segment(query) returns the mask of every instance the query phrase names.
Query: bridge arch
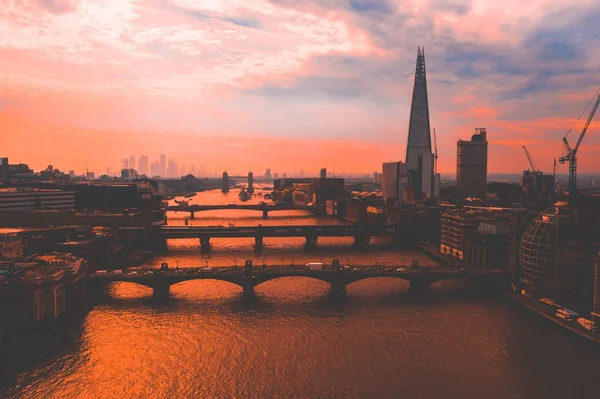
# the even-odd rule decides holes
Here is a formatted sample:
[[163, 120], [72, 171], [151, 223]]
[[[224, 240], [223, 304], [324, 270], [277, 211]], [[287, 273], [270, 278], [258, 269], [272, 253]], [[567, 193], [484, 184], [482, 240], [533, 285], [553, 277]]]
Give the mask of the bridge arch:
[[211, 282], [216, 281], [228, 283], [229, 285], [233, 285], [238, 287], [243, 288], [242, 282], [235, 281], [234, 279], [228, 278], [225, 276], [222, 277], [218, 276], [202, 277], [204, 276], [191, 276], [188, 278], [173, 282], [169, 284], [171, 288], [172, 287], [182, 285], [189, 282], [196, 281], [204, 281]]
[[347, 286], [350, 286], [356, 283], [368, 280], [377, 279], [392, 279], [404, 281], [409, 283], [413, 280], [410, 276], [404, 275], [397, 275], [391, 274], [388, 276], [383, 276], [377, 275], [371, 276], [367, 275], [361, 276], [354, 276], [347, 281]]
[[270, 276], [266, 276], [264, 277], [259, 275], [255, 275], [255, 287], [256, 287], [264, 283], [276, 280], [295, 278], [301, 278], [305, 279], [318, 280], [327, 283], [331, 285], [332, 284], [332, 280], [326, 276], [309, 275], [305, 275], [299, 274], [301, 275], [292, 275]]

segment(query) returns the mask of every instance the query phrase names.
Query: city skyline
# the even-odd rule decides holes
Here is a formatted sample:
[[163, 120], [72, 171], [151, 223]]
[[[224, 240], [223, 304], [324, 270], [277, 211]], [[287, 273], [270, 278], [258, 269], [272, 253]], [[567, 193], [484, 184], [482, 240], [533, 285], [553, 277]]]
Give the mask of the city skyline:
[[[526, 144], [540, 169], [551, 172], [553, 159], [560, 157], [561, 139], [592, 96], [599, 82], [595, 72], [600, 65], [597, 36], [584, 33], [595, 30], [593, 15], [600, 15], [600, 7], [589, 1], [577, 3], [538, 1], [524, 9], [517, 1], [474, 6], [459, 3], [363, 2], [302, 2], [295, 6], [266, 1], [172, 2], [92, 1], [78, 4], [54, 0], [23, 6], [12, 2], [0, 8], [1, 26], [7, 33], [0, 41], [4, 78], [0, 88], [0, 119], [6, 156], [40, 170], [52, 163], [64, 169], [93, 170], [117, 169], [123, 154], [168, 153], [181, 164], [203, 163], [208, 174], [231, 170], [318, 170], [326, 164], [353, 174], [379, 170], [383, 160], [404, 160], [408, 130], [415, 50], [421, 45], [426, 46], [431, 127], [437, 129], [440, 173], [453, 173], [456, 156], [456, 141], [482, 126], [490, 133], [489, 173], [521, 172], [529, 165], [520, 148]], [[600, 148], [600, 122], [594, 121], [578, 158], [581, 174], [598, 170], [594, 155]], [[558, 166], [557, 173], [566, 173], [566, 166]], [[294, 148], [295, 157], [289, 157], [288, 148]]]

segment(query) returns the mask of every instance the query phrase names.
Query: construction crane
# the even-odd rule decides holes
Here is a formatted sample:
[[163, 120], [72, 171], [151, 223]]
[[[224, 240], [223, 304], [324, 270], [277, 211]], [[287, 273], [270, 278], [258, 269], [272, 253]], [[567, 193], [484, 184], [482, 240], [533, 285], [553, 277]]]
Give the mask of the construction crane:
[[438, 153], [437, 146], [437, 141], [435, 128], [433, 129], [434, 133], [434, 152], [433, 156], [434, 160], [434, 174], [437, 174]]
[[571, 129], [567, 133], [563, 138], [564, 149], [567, 153], [559, 158], [559, 162], [563, 164], [568, 161], [569, 163], [569, 195], [573, 196], [577, 191], [576, 179], [577, 161], [577, 153], [589, 126], [600, 103], [600, 88], [595, 95], [597, 97], [581, 133], [574, 148], [568, 143], [567, 137]]
[[524, 150], [530, 164], [532, 172], [537, 172], [537, 170], [534, 164], [534, 162], [530, 154], [525, 146], [522, 146], [522, 147]]

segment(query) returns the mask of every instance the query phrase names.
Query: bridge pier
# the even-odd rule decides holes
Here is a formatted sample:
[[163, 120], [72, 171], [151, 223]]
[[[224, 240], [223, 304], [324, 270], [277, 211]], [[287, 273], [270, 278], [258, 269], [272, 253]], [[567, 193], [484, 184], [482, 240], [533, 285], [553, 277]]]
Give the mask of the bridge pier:
[[412, 291], [419, 292], [423, 292], [429, 290], [431, 283], [432, 282], [421, 278], [414, 278], [410, 280], [410, 288]]
[[200, 241], [201, 249], [204, 252], [209, 252], [210, 250], [210, 238], [208, 237], [202, 237], [198, 240]]
[[254, 290], [255, 282], [253, 274], [253, 265], [251, 260], [246, 260], [243, 271], [243, 282], [242, 286], [243, 290], [243, 296], [247, 298], [254, 296]]
[[357, 247], [362, 247], [366, 245], [370, 242], [371, 237], [366, 235], [358, 235], [354, 237], [354, 246]]
[[267, 210], [263, 210], [263, 219], [268, 219], [268, 212]]
[[331, 281], [331, 295], [338, 296], [342, 296], [346, 295], [346, 286], [345, 282], [340, 279], [335, 279]]
[[306, 247], [309, 248], [315, 248], [317, 244], [318, 238], [318, 236], [306, 236]]
[[153, 287], [153, 297], [157, 299], [165, 299], [169, 297], [170, 285], [162, 280], [158, 280], [154, 282]]
[[191, 216], [190, 217], [191, 219], [195, 219], [195, 212], [194, 211], [190, 212]]
[[257, 250], [261, 250], [263, 247], [263, 237], [261, 236], [256, 236], [255, 239], [255, 249]]

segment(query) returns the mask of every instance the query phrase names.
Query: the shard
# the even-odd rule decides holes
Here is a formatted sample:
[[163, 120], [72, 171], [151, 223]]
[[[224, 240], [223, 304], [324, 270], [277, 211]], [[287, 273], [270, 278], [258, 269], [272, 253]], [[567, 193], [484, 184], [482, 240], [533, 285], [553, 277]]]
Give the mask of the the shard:
[[422, 192], [429, 190], [422, 186], [424, 173], [432, 174], [429, 165], [423, 165], [423, 155], [429, 157], [432, 152], [427, 89], [424, 49], [419, 47], [417, 55], [416, 68], [412, 100], [410, 116], [406, 160], [407, 167], [410, 172], [411, 187], [415, 196], [420, 196]]

